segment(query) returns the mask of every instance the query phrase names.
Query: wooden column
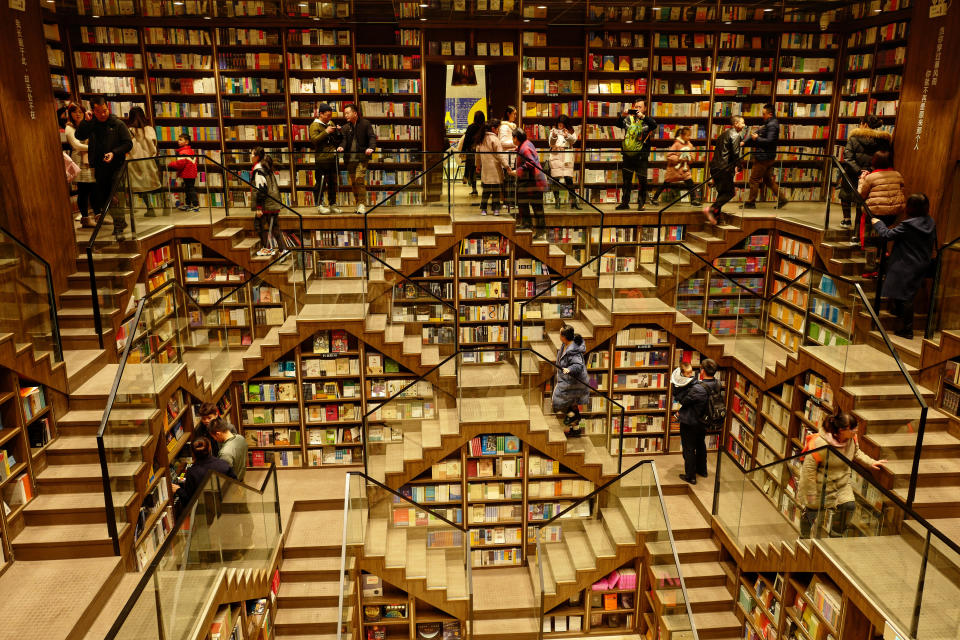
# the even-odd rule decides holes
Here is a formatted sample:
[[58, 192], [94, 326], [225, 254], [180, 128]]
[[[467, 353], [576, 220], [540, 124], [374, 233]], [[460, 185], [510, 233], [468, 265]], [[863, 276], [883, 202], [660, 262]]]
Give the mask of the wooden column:
[[937, 220], [941, 244], [960, 234], [960, 218], [948, 216], [951, 203], [949, 188], [960, 154], [960, 124], [957, 119], [960, 108], [960, 92], [957, 88], [956, 74], [960, 64], [960, 1], [916, 0], [910, 24], [903, 86], [895, 136], [895, 165], [904, 176], [908, 193], [923, 192], [930, 196], [931, 214]]
[[5, 2], [0, 5], [0, 41], [4, 42], [5, 55], [0, 60], [0, 199], [0, 224], [48, 261], [51, 265], [55, 291], [66, 289], [66, 276], [76, 271], [75, 259], [77, 254], [68, 188], [65, 177], [55, 113], [56, 105], [52, 90], [46, 53], [40, 4], [33, 0], [20, 0], [21, 11], [14, 7], [18, 2]]

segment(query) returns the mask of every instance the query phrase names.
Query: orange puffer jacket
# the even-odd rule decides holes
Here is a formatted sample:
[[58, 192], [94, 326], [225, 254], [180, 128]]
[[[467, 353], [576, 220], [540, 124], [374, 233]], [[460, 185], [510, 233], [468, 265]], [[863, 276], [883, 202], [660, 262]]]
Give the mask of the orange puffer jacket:
[[894, 216], [902, 213], [905, 205], [904, 190], [904, 181], [902, 176], [898, 171], [891, 169], [882, 169], [873, 171], [861, 178], [859, 184], [859, 193], [866, 201], [867, 205], [874, 216]]

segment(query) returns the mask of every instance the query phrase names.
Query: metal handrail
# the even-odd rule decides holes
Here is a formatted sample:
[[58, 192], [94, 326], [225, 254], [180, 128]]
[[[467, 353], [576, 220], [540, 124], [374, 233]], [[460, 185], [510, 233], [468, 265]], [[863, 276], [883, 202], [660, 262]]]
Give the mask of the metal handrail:
[[[115, 620], [105, 636], [105, 640], [114, 640], [147, 586], [153, 581], [160, 564], [177, 537], [174, 533], [182, 528], [185, 521], [190, 519], [193, 509], [205, 492], [205, 488], [214, 480], [226, 486], [236, 486], [262, 495], [266, 492], [268, 484], [273, 484], [276, 492], [276, 475], [277, 471], [275, 463], [271, 462], [262, 484], [259, 488], [211, 470], [207, 472], [201, 484], [187, 503], [181, 510], [180, 514], [176, 519], [170, 533], [162, 543]], [[278, 533], [282, 533], [282, 521], [279, 510], [279, 496], [276, 513]]]
[[56, 299], [53, 285], [52, 272], [49, 262], [34, 251], [8, 230], [0, 225], [0, 232], [10, 239], [19, 247], [41, 262], [44, 267], [46, 281], [48, 289], [49, 305], [49, 312], [51, 324], [51, 330], [54, 340], [53, 344], [55, 361], [63, 361], [63, 353], [62, 344], [56, 305]]

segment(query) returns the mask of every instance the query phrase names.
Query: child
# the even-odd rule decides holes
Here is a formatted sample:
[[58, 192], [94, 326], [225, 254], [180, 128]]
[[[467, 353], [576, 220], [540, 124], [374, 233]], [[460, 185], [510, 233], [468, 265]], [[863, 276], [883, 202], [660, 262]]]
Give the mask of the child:
[[178, 146], [177, 154], [181, 157], [168, 163], [168, 168], [176, 170], [178, 177], [182, 180], [184, 191], [184, 202], [177, 207], [182, 211], [199, 211], [199, 201], [195, 186], [198, 173], [196, 163], [193, 159], [195, 153], [190, 146], [192, 140], [188, 134], [184, 133], [177, 138]]
[[270, 256], [276, 254], [280, 247], [279, 213], [280, 209], [280, 193], [274, 172], [273, 161], [271, 157], [267, 155], [262, 147], [256, 147], [251, 154], [251, 161], [254, 165], [252, 171], [254, 179], [255, 193], [254, 206], [256, 213], [254, 222], [255, 230], [260, 234], [262, 248], [257, 252], [257, 256]]
[[676, 395], [676, 391], [689, 385], [695, 378], [692, 364], [689, 362], [681, 362], [679, 366], [671, 373], [671, 382], [674, 388], [674, 395]]

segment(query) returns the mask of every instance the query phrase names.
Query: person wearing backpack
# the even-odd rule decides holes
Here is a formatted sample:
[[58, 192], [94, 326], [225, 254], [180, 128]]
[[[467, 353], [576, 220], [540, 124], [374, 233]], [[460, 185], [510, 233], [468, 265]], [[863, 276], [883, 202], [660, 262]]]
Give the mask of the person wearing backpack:
[[705, 438], [708, 431], [715, 431], [722, 428], [725, 416], [724, 387], [715, 377], [719, 367], [715, 360], [707, 358], [701, 362], [701, 379], [684, 386], [673, 385], [673, 401], [681, 405], [678, 415], [680, 430], [682, 453], [684, 464], [684, 473], [680, 474], [681, 479], [693, 485], [697, 484], [697, 476], [707, 477], [707, 455]]
[[873, 470], [879, 470], [888, 460], [875, 460], [860, 449], [857, 438], [857, 420], [850, 412], [840, 412], [825, 418], [819, 432], [807, 437], [801, 458], [801, 468], [798, 481], [797, 497], [804, 508], [800, 520], [801, 538], [809, 538], [820, 509], [835, 509], [829, 532], [829, 537], [843, 537], [856, 506], [853, 490], [850, 485], [851, 469], [840, 457], [830, 457], [827, 451], [814, 451], [827, 445], [835, 447], [840, 454]]
[[639, 182], [638, 211], [643, 210], [647, 197], [647, 172], [653, 135], [657, 126], [656, 120], [646, 114], [646, 103], [642, 98], [634, 102], [633, 108], [623, 112], [615, 125], [625, 130], [622, 146], [622, 192], [621, 201], [616, 210], [629, 210], [634, 175]]

